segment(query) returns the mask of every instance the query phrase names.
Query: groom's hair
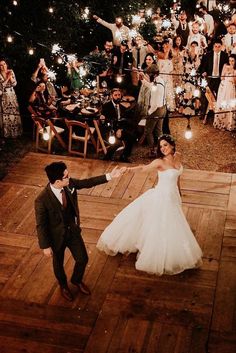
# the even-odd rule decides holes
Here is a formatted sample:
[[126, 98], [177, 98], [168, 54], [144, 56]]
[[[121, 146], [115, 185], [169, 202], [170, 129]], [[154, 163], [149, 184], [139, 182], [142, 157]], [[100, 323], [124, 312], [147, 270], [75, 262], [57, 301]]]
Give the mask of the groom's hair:
[[50, 183], [53, 184], [54, 184], [56, 180], [62, 180], [64, 175], [64, 172], [67, 168], [66, 164], [64, 162], [60, 161], [61, 162], [54, 162], [50, 164], [45, 167], [45, 171], [49, 180]]

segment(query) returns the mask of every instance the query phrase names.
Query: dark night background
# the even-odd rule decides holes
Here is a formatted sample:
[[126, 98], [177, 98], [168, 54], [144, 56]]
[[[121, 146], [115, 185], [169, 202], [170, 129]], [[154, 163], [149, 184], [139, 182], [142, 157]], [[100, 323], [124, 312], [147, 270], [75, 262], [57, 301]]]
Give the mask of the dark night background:
[[[18, 83], [16, 89], [23, 117], [26, 113], [26, 104], [33, 85], [30, 81], [31, 73], [36, 69], [39, 58], [44, 57], [49, 68], [54, 64], [54, 70], [58, 73], [57, 77], [60, 85], [60, 77], [64, 76], [64, 65], [59, 66], [55, 62], [55, 58], [51, 54], [52, 44], [59, 43], [66, 53], [76, 53], [80, 57], [86, 55], [98, 45], [101, 49], [105, 39], [111, 39], [111, 32], [92, 19], [92, 15], [96, 14], [102, 18], [109, 22], [114, 22], [115, 16], [123, 16], [125, 24], [129, 25], [128, 21], [132, 14], [136, 14], [139, 8], [150, 8], [154, 9], [160, 5], [163, 13], [169, 13], [173, 0], [145, 1], [109, 0], [82, 0], [78, 1], [70, 0], [59, 0], [55, 1], [41, 0], [18, 0], [18, 5], [14, 6], [12, 0], [1, 0], [0, 5], [0, 55], [9, 62], [10, 66], [15, 72]], [[196, 0], [182, 0], [182, 7], [187, 10], [190, 17], [195, 12]], [[87, 20], [82, 19], [83, 11], [85, 7], [89, 8], [90, 14]], [[8, 43], [6, 38], [10, 33], [14, 38], [13, 43]], [[34, 48], [35, 52], [32, 56], [28, 54], [28, 47]], [[49, 13], [48, 9], [51, 5], [54, 9], [54, 13]]]

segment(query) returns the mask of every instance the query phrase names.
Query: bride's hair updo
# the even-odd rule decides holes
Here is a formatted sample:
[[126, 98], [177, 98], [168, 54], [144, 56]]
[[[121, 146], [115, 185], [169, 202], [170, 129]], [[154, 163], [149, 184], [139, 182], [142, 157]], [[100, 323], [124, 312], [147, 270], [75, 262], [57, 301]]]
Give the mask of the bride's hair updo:
[[174, 151], [175, 153], [176, 145], [174, 137], [168, 134], [164, 134], [162, 135], [158, 138], [157, 149], [158, 147], [157, 152], [158, 156], [156, 157], [160, 158], [163, 158], [164, 156], [162, 152], [161, 151], [160, 147], [160, 143], [163, 139], [164, 140], [170, 144], [170, 145], [174, 147], [173, 149], [173, 153]]

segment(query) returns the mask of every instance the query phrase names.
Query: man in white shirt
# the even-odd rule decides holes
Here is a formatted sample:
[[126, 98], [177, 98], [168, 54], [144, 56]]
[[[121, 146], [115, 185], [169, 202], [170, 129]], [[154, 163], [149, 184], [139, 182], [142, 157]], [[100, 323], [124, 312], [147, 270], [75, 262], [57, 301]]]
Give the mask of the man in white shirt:
[[115, 19], [115, 23], [109, 23], [95, 15], [93, 15], [93, 17], [98, 23], [111, 30], [113, 38], [113, 42], [114, 46], [120, 46], [123, 40], [130, 41], [130, 29], [126, 26], [123, 23], [123, 19], [120, 17], [116, 17]]
[[202, 16], [206, 24], [206, 34], [208, 38], [212, 38], [213, 37], [214, 29], [214, 20], [212, 16], [207, 12], [207, 7], [203, 5], [201, 5], [200, 9], [199, 7], [199, 12]]
[[195, 41], [196, 42], [198, 43], [198, 47], [202, 49], [203, 51], [207, 46], [207, 44], [205, 36], [200, 33], [200, 29], [199, 24], [198, 22], [194, 22], [192, 25], [192, 33], [189, 35], [187, 43], [187, 48], [190, 49], [191, 43]]
[[222, 41], [227, 53], [235, 53], [236, 45], [236, 24], [232, 23], [227, 27], [227, 31], [228, 33], [223, 37]]
[[159, 71], [156, 69], [149, 73], [150, 81], [152, 82], [148, 82], [143, 75], [143, 84], [149, 87], [151, 91], [150, 96], [150, 103], [148, 111], [148, 115], [146, 121], [145, 130], [144, 132], [147, 139], [148, 145], [150, 149], [150, 157], [156, 157], [156, 145], [158, 137], [162, 134], [163, 120], [167, 114], [166, 97], [166, 89], [165, 82], [159, 75]]

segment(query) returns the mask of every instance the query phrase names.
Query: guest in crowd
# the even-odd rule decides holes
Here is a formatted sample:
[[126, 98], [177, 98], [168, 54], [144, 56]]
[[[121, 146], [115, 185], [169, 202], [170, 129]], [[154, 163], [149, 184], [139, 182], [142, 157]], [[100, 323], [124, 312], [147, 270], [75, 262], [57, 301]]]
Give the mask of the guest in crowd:
[[211, 41], [212, 37], [213, 39], [214, 31], [214, 20], [212, 16], [212, 15], [209, 14], [206, 6], [202, 4], [201, 5], [199, 9], [199, 13], [202, 17], [204, 19], [206, 26], [206, 35], [208, 40]]
[[31, 80], [36, 83], [37, 83], [42, 80], [43, 75], [46, 75], [48, 73], [48, 69], [46, 65], [45, 60], [44, 58], [41, 58], [36, 69], [33, 73], [31, 77]]
[[172, 21], [175, 27], [176, 31], [176, 35], [182, 38], [182, 45], [185, 47], [187, 45], [188, 37], [190, 33], [189, 23], [187, 21], [187, 16], [186, 11], [182, 10], [178, 16], [178, 20], [177, 21], [173, 13], [172, 17]]
[[[203, 56], [199, 69], [200, 73], [205, 77], [208, 77], [208, 85], [216, 100], [217, 99], [218, 89], [220, 84], [222, 72], [224, 66], [228, 61], [228, 56], [222, 49], [222, 43], [220, 39], [216, 39], [213, 45], [213, 49]], [[206, 118], [207, 118], [206, 114], [208, 102], [207, 103], [206, 97], [202, 96], [202, 112], [205, 116], [204, 122], [206, 122]]]
[[187, 49], [188, 47], [189, 49], [192, 42], [197, 42], [198, 44], [198, 46], [202, 52], [207, 48], [207, 44], [206, 37], [202, 34], [200, 32], [200, 27], [198, 22], [194, 22], [192, 25], [192, 30], [188, 37], [187, 45]]
[[113, 38], [113, 42], [114, 46], [120, 46], [122, 41], [125, 40], [128, 42], [130, 41], [130, 31], [128, 27], [124, 25], [123, 20], [121, 17], [116, 17], [115, 19], [115, 23], [109, 23], [100, 18], [97, 15], [93, 15], [93, 17], [98, 23], [111, 30]]
[[70, 61], [72, 62], [67, 63], [67, 76], [70, 81], [71, 90], [78, 91], [83, 88], [83, 81], [81, 77], [80, 67], [82, 67], [83, 63], [83, 61], [79, 59], [75, 60]]
[[216, 98], [217, 96], [218, 90], [220, 82], [220, 78], [222, 73], [223, 66], [228, 62], [228, 55], [223, 51], [222, 50], [222, 44], [221, 39], [216, 39], [214, 42], [213, 46], [213, 50], [210, 51], [203, 56], [199, 70], [203, 75], [204, 76], [209, 76], [209, 81], [208, 83], [209, 87], [215, 96]]
[[5, 59], [0, 59], [0, 129], [0, 133], [1, 137], [8, 138], [14, 138], [18, 137], [22, 135], [22, 125], [19, 107], [16, 94], [14, 88], [17, 83], [15, 75], [13, 70], [9, 68], [7, 63]]
[[159, 74], [158, 70], [153, 69], [150, 73], [150, 82], [146, 79], [144, 75], [142, 76], [143, 80], [143, 85], [149, 87], [150, 91], [150, 103], [144, 132], [147, 139], [148, 144], [150, 151], [150, 157], [156, 158], [156, 152], [158, 137], [162, 134], [163, 124], [163, 120], [167, 114], [167, 102], [166, 98], [167, 92], [167, 85], [165, 81]]
[[222, 41], [227, 53], [230, 54], [230, 53], [235, 54], [236, 54], [236, 24], [232, 23], [230, 23], [227, 28], [227, 33], [222, 39]]
[[31, 113], [35, 115], [40, 116], [46, 119], [56, 115], [57, 110], [55, 106], [51, 104], [51, 99], [48, 99], [47, 95], [45, 94], [46, 90], [46, 86], [44, 82], [39, 82], [36, 86], [29, 99], [29, 109]]
[[181, 74], [182, 75], [183, 75], [184, 69], [183, 59], [184, 55], [184, 48], [182, 44], [182, 39], [180, 36], [176, 36], [173, 41], [172, 54], [173, 72], [172, 70], [173, 76], [173, 82], [174, 88], [181, 85], [183, 83]]
[[[104, 47], [102, 51], [101, 52], [101, 56], [108, 61], [108, 66], [106, 70], [100, 74], [99, 75], [100, 79], [99, 82], [102, 83], [103, 82], [104, 87], [100, 83], [101, 88], [111, 88], [112, 84], [112, 77], [113, 73], [112, 66], [112, 62], [114, 54], [114, 49], [112, 41], [108, 40], [106, 40], [104, 44]], [[105, 81], [105, 85], [104, 83]]]
[[227, 130], [231, 131], [235, 130], [236, 126], [236, 122], [235, 113], [229, 110], [235, 109], [234, 103], [236, 96], [236, 91], [235, 87], [236, 83], [236, 55], [233, 54], [229, 56], [229, 60], [228, 64], [224, 64], [221, 77], [221, 82], [219, 87], [216, 105], [215, 114], [216, 112], [214, 119], [213, 126], [221, 130]]
[[[138, 97], [138, 107], [140, 115], [140, 120], [147, 117], [150, 99], [150, 88], [147, 86], [143, 84], [143, 80], [139, 80], [141, 81], [141, 85]], [[148, 53], [145, 58], [142, 67], [144, 73], [146, 77], [146, 80], [149, 80], [149, 74], [152, 69], [156, 71], [157, 69], [157, 64], [155, 55], [152, 53]], [[142, 75], [140, 77], [144, 78], [142, 76]]]
[[[129, 90], [129, 88], [131, 84], [131, 78], [132, 58], [132, 54], [129, 50], [127, 41], [123, 40], [125, 41], [122, 41], [120, 46], [114, 49], [114, 53], [112, 65], [113, 73], [113, 77], [114, 83], [113, 81], [113, 86], [117, 87], [117, 86], [125, 90]], [[120, 82], [119, 80], [118, 78], [120, 78]]]
[[107, 153], [104, 158], [106, 160], [114, 160], [114, 155], [117, 149], [125, 144], [124, 149], [120, 157], [120, 161], [129, 163], [130, 162], [129, 158], [131, 154], [135, 138], [134, 130], [132, 121], [128, 118], [126, 109], [121, 103], [122, 94], [120, 88], [114, 88], [111, 92], [111, 100], [103, 105], [102, 108], [100, 120], [101, 122], [101, 132], [105, 140], [107, 141], [112, 133], [115, 138], [115, 142], [109, 145]]
[[173, 67], [172, 56], [172, 47], [170, 41], [166, 38], [162, 43], [161, 49], [162, 50], [158, 51], [157, 57], [158, 55], [158, 60], [157, 64], [160, 75], [165, 82], [166, 84], [166, 93], [167, 109], [172, 112], [175, 111], [176, 106], [175, 101], [175, 96], [174, 89], [173, 78], [172, 74], [174, 69]]

